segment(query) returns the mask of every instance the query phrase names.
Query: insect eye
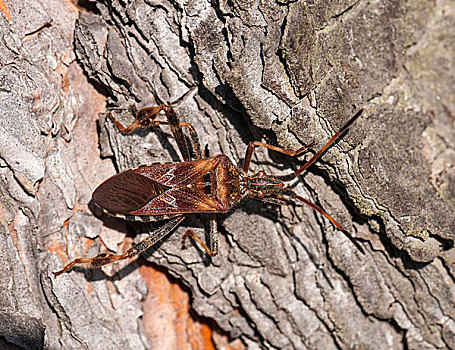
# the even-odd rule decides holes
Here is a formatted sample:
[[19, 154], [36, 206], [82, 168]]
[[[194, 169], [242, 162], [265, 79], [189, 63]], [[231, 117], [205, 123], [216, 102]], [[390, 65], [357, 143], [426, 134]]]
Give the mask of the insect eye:
[[265, 195], [266, 194], [262, 191], [258, 191], [257, 194], [257, 195], [259, 198], [263, 198]]

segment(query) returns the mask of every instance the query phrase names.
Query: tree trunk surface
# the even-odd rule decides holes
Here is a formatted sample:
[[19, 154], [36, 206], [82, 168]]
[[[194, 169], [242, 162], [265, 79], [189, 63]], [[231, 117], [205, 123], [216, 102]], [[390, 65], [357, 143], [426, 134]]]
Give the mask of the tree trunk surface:
[[[0, 1], [0, 81], [0, 199], [0, 348], [50, 349], [432, 349], [455, 348], [455, 283], [454, 279], [455, 191], [455, 3], [447, 0], [437, 1], [204, 1], [182, 2], [154, 0], [106, 1]], [[363, 254], [321, 214], [299, 202], [284, 207], [247, 199], [227, 214], [218, 215], [220, 254], [211, 258], [191, 239], [182, 251], [182, 237], [189, 228], [207, 241], [209, 215], [190, 215], [174, 232], [138, 258], [94, 269], [81, 265], [54, 280], [52, 273], [77, 257], [90, 257], [102, 252], [122, 253], [146, 236], [156, 225], [131, 223], [97, 214], [90, 199], [93, 190], [105, 179], [119, 171], [144, 165], [182, 161], [172, 133], [165, 125], [123, 136], [102, 113], [107, 105], [121, 107], [172, 104], [181, 120], [192, 124], [198, 132], [205, 157], [224, 154], [241, 166], [248, 143], [255, 140], [292, 150], [311, 144], [309, 153], [297, 159], [258, 147], [252, 160], [252, 172], [263, 170], [270, 174], [289, 174], [303, 164], [361, 107], [366, 110], [345, 134], [309, 170], [289, 185], [296, 193], [317, 204], [352, 233], [367, 253]], [[116, 115], [125, 124], [132, 123], [134, 117], [120, 110]]]

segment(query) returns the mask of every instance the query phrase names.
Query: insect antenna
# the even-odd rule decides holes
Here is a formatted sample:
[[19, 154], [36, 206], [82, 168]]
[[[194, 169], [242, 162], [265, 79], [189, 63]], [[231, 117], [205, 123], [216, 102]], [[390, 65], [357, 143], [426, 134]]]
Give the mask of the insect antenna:
[[282, 192], [292, 198], [296, 199], [306, 204], [323, 215], [336, 226], [339, 230], [343, 232], [346, 237], [351, 241], [362, 254], [366, 254], [364, 250], [358, 242], [353, 238], [351, 234], [347, 231], [334, 219], [329, 215], [321, 208], [309, 201], [293, 192], [292, 190], [288, 189], [287, 189]]
[[297, 177], [302, 173], [320, 157], [332, 144], [335, 141], [348, 129], [359, 116], [363, 113], [364, 109], [362, 108], [337, 132], [334, 135], [316, 154], [299, 169], [292, 174], [286, 175], [276, 176], [276, 178], [286, 182], [291, 180]]

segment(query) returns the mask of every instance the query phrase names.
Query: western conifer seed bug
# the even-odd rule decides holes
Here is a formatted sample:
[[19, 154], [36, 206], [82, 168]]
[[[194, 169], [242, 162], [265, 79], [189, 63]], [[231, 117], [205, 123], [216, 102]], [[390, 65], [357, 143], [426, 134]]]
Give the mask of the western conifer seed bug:
[[[183, 237], [183, 243], [190, 236], [212, 256], [218, 255], [218, 233], [216, 219], [216, 213], [227, 213], [232, 207], [245, 198], [252, 198], [278, 205], [289, 205], [293, 199], [303, 202], [323, 215], [348, 237], [358, 250], [364, 254], [363, 248], [342, 226], [322, 209], [298, 195], [284, 185], [301, 174], [321, 156], [324, 152], [362, 113], [362, 108], [309, 160], [296, 171], [290, 174], [278, 176], [267, 175], [263, 170], [248, 176], [249, 166], [255, 147], [262, 147], [291, 156], [301, 155], [309, 147], [303, 147], [294, 152], [257, 141], [251, 142], [247, 148], [242, 168], [235, 166], [227, 156], [221, 155], [203, 159], [199, 139], [195, 129], [191, 124], [179, 121], [178, 117], [171, 105], [162, 105], [138, 110], [132, 105], [132, 111], [136, 121], [126, 128], [116, 120], [110, 109], [106, 114], [121, 132], [128, 134], [139, 128], [149, 128], [156, 125], [169, 125], [183, 158], [183, 162], [145, 166], [125, 171], [111, 177], [98, 186], [92, 196], [93, 201], [108, 215], [132, 221], [156, 221], [167, 220], [163, 225], [123, 254], [101, 253], [91, 258], [78, 258], [69, 263], [60, 271], [54, 273], [55, 277], [69, 270], [76, 265], [86, 263], [96, 268], [121, 260], [131, 258], [146, 250], [167, 235], [179, 225], [187, 215], [199, 213], [210, 214], [210, 248], [190, 229]], [[181, 127], [188, 128], [192, 148], [196, 159], [191, 161], [190, 148]], [[155, 120], [161, 111], [165, 112], [168, 121]]]

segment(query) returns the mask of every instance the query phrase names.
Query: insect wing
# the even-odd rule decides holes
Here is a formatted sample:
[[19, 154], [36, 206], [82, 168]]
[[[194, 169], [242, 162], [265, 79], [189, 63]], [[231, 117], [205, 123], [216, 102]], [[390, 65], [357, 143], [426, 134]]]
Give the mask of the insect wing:
[[216, 200], [213, 196], [191, 188], [177, 188], [167, 190], [166, 192], [150, 200], [148, 204], [139, 210], [129, 213], [133, 215], [158, 215], [175, 214], [198, 213], [217, 213], [227, 211], [220, 202]]
[[204, 182], [208, 176], [210, 182], [210, 173], [221, 161], [217, 158], [210, 158], [208, 159], [186, 162], [168, 164], [156, 165], [135, 169], [134, 172], [139, 173], [164, 186], [171, 187], [163, 193], [151, 199], [149, 203], [141, 209], [130, 213], [133, 215], [157, 215], [174, 214], [197, 213], [213, 213], [222, 211], [226, 211], [222, 204], [209, 193], [205, 192]]
[[208, 176], [210, 182], [210, 172], [221, 162], [217, 157], [196, 161], [146, 166], [124, 172], [116, 175], [107, 180], [96, 189], [92, 197], [97, 204], [111, 213], [119, 213], [140, 216], [148, 216], [193, 213], [206, 213], [225, 212], [229, 209], [222, 204], [211, 194], [205, 191], [205, 182]]
[[155, 182], [171, 187], [180, 187], [195, 183], [199, 180], [204, 178], [212, 170], [218, 165], [219, 161], [216, 157], [202, 160], [186, 162], [166, 164], [161, 164], [137, 168], [133, 172], [140, 174], [149, 178]]
[[169, 187], [129, 170], [113, 176], [101, 184], [93, 193], [92, 198], [95, 203], [109, 212], [114, 213], [121, 213], [128, 214], [145, 206], [152, 199], [167, 191]]

